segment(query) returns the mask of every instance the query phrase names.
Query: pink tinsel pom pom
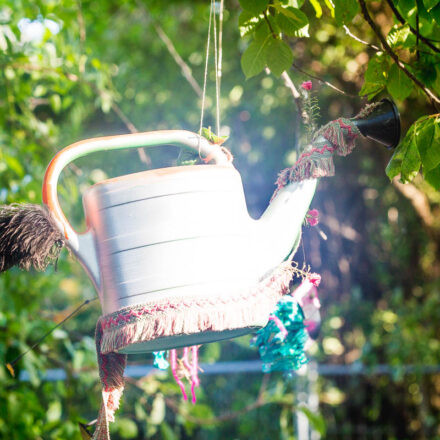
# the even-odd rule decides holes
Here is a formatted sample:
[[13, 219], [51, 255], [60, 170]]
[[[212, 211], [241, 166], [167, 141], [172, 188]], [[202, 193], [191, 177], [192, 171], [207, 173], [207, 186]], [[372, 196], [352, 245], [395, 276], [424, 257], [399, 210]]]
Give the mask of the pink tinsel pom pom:
[[306, 215], [306, 222], [311, 226], [316, 226], [319, 222], [319, 211], [316, 209], [312, 209], [311, 211], [310, 209]]
[[304, 82], [301, 85], [301, 87], [305, 90], [310, 91], [312, 88], [312, 81], [309, 80]]
[[315, 273], [311, 273], [308, 279], [313, 286], [318, 287], [321, 281], [321, 277], [319, 274]]

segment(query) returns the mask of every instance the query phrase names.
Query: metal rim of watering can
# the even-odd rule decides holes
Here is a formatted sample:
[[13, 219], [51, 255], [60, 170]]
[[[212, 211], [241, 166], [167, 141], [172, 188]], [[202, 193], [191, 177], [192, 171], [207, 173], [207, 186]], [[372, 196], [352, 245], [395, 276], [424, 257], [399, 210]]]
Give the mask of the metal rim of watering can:
[[387, 146], [388, 149], [392, 149], [396, 148], [400, 141], [401, 133], [401, 127], [400, 114], [396, 105], [394, 101], [388, 98], [384, 98], [380, 101], [382, 102], [386, 102], [390, 103], [392, 111], [393, 111], [395, 122], [396, 120], [396, 131], [394, 140], [392, 144], [393, 145]]
[[401, 128], [399, 112], [394, 102], [388, 98], [384, 98], [371, 107], [370, 111], [366, 107], [367, 113], [362, 116], [356, 116], [352, 120], [363, 136], [368, 138], [383, 145], [388, 149], [393, 149], [399, 144]]

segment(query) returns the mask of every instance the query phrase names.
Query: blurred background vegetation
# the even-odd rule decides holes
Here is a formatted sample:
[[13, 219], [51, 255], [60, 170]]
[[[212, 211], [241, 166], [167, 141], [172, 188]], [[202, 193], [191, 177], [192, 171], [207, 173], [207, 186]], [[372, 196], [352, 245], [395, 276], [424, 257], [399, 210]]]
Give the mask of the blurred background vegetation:
[[[440, 373], [423, 374], [421, 367], [440, 365], [440, 234], [440, 194], [410, 168], [412, 183], [391, 182], [384, 173], [391, 153], [364, 140], [350, 157], [336, 161], [337, 176], [322, 180], [312, 206], [321, 212], [320, 225], [329, 238], [323, 242], [314, 229], [306, 229], [297, 261], [305, 261], [322, 276], [323, 329], [311, 356], [323, 364], [390, 365], [392, 375], [325, 376], [318, 380], [320, 412], [313, 424], [327, 433], [322, 438], [440, 439]], [[202, 85], [210, 1], [168, 0], [0, 0], [0, 203], [41, 202], [41, 185], [46, 165], [58, 149], [84, 138], [136, 130], [177, 129], [199, 130], [200, 98], [196, 84]], [[274, 374], [236, 374], [228, 376], [201, 376], [202, 385], [195, 407], [182, 402], [177, 386], [167, 374], [129, 381], [113, 430], [113, 439], [260, 439], [294, 439], [293, 413], [298, 379]], [[288, 36], [285, 40], [293, 50], [293, 66], [288, 71], [295, 84], [311, 79], [321, 110], [321, 124], [340, 116], [352, 117], [366, 101], [358, 93], [372, 95], [371, 83], [379, 94], [391, 93], [400, 108], [404, 132], [421, 116], [435, 113], [431, 100], [404, 79], [389, 80], [394, 60], [376, 50], [382, 44], [357, 6], [353, 12], [344, 0], [335, 1], [336, 18], [330, 1], [281, 2], [302, 10], [308, 21], [308, 37]], [[54, 333], [16, 365], [16, 373], [27, 370], [30, 382], [19, 381], [0, 365], [0, 438], [11, 439], [81, 439], [78, 423], [94, 420], [99, 406], [100, 392], [93, 337], [100, 306], [96, 301]], [[246, 80], [239, 59], [254, 36], [241, 37], [239, 27], [240, 4], [235, 0], [225, 1], [223, 37], [222, 129], [243, 178], [250, 214], [260, 216], [273, 192], [277, 171], [295, 162], [298, 133], [295, 129], [297, 113], [291, 92], [279, 77], [263, 72]], [[3, 364], [17, 356], [86, 299], [96, 295], [78, 263], [64, 251], [56, 271], [23, 273], [16, 269], [0, 275], [0, 358]], [[85, 230], [80, 198], [85, 188], [101, 179], [176, 163], [177, 149], [150, 151], [147, 156], [134, 151], [97, 154], [78, 161], [64, 173], [60, 188], [63, 208], [79, 230]], [[440, 75], [435, 53], [409, 32], [389, 43], [424, 85], [440, 94]], [[423, 29], [426, 37], [438, 35], [438, 1], [394, 1], [404, 19]], [[203, 362], [257, 359], [257, 352], [249, 348], [247, 337], [202, 348]], [[403, 27], [387, 1], [366, 2], [370, 14], [382, 35], [393, 35]], [[214, 126], [214, 71], [210, 69], [205, 125]], [[67, 380], [46, 383], [42, 378], [46, 368], [64, 368]], [[131, 357], [131, 363], [151, 363], [151, 356]], [[183, 60], [178, 65], [171, 45]], [[408, 374], [404, 365], [416, 366]], [[345, 93], [328, 87], [327, 81]], [[440, 129], [432, 142], [438, 142]]]

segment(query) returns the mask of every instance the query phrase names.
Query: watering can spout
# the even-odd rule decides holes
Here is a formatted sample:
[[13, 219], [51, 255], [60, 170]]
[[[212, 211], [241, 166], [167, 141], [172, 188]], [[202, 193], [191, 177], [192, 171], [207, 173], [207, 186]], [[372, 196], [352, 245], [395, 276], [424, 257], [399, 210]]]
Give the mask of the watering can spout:
[[261, 217], [257, 222], [256, 233], [258, 238], [259, 246], [258, 255], [260, 256], [259, 263], [259, 273], [263, 276], [269, 272], [294, 251], [299, 244], [301, 236], [301, 227], [314, 195], [318, 179], [313, 178], [298, 182], [291, 183], [278, 191], [268, 207]]

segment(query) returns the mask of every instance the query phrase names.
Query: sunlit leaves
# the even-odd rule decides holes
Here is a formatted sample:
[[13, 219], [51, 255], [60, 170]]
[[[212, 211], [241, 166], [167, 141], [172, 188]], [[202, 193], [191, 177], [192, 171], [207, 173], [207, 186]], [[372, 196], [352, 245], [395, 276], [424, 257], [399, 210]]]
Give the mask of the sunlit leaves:
[[388, 70], [390, 61], [384, 54], [377, 54], [369, 61], [367, 69], [365, 73], [364, 79], [364, 83], [359, 93], [362, 96], [366, 95], [370, 100], [379, 93], [386, 87], [387, 81]]
[[423, 171], [426, 178], [436, 189], [440, 189], [440, 182], [439, 178], [440, 168], [440, 119], [437, 117], [427, 117], [425, 116], [416, 121], [410, 128], [405, 137], [395, 152], [390, 162], [387, 167], [387, 175], [392, 179], [400, 174], [401, 181], [405, 183], [411, 181], [418, 172], [421, 166], [423, 166]]
[[306, 15], [298, 8], [302, 2], [286, 1], [276, 1], [269, 9], [267, 1], [263, 8], [263, 2], [250, 3], [242, 0], [240, 3], [244, 10], [241, 14], [239, 20], [240, 35], [252, 35], [253, 39], [242, 55], [241, 62], [242, 69], [246, 77], [249, 78], [257, 75], [266, 67], [277, 76], [281, 75], [284, 71], [289, 69], [293, 60], [292, 50], [284, 40], [285, 37], [307, 37], [309, 20]]
[[294, 36], [297, 31], [302, 28], [308, 24], [308, 18], [303, 12], [298, 9], [289, 7], [287, 8], [279, 8], [280, 12], [277, 16], [277, 22], [280, 28], [283, 33], [289, 36]]
[[257, 17], [252, 13], [246, 10], [243, 10], [240, 14], [238, 22], [239, 24], [240, 35], [243, 37], [243, 36], [247, 35], [253, 31], [258, 23], [259, 23], [259, 18]]
[[424, 173], [432, 170], [440, 165], [440, 119], [436, 118], [427, 118], [417, 132], [416, 139], [417, 146], [422, 160]]
[[310, 0], [310, 2], [313, 7], [315, 11], [316, 17], [319, 18], [322, 16], [322, 8], [318, 0]]
[[254, 14], [258, 14], [262, 12], [266, 9], [269, 2], [269, 0], [239, 0], [239, 2], [241, 6], [244, 10], [248, 11]]
[[268, 67], [274, 75], [279, 76], [285, 71], [289, 69], [293, 61], [293, 56], [292, 52], [290, 48], [284, 41], [276, 39], [272, 39], [269, 43], [266, 48], [266, 63]]
[[403, 70], [399, 68], [395, 63], [390, 67], [387, 83], [387, 88], [392, 97], [398, 100], [403, 100], [409, 96], [413, 88], [413, 83], [411, 79], [407, 76]]
[[265, 49], [269, 41], [269, 36], [267, 39], [261, 42], [257, 41], [253, 41], [248, 47], [243, 54], [241, 58], [241, 63], [242, 69], [246, 77], [249, 78], [258, 74], [263, 70], [266, 64], [265, 55]]
[[395, 25], [389, 32], [386, 39], [388, 44], [393, 48], [400, 47], [409, 48], [413, 48], [416, 43], [416, 37], [411, 31], [408, 25]]

